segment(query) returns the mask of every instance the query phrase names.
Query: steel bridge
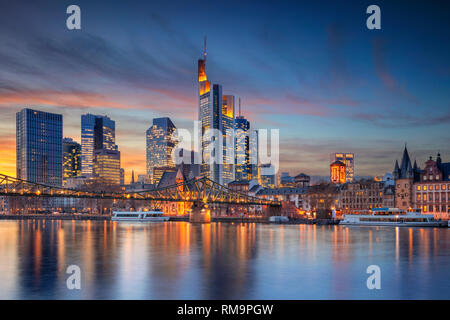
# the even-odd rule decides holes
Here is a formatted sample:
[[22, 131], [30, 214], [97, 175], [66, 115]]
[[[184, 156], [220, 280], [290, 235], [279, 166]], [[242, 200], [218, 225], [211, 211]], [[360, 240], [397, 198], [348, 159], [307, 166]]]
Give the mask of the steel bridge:
[[141, 200], [159, 202], [201, 202], [211, 204], [255, 205], [272, 206], [278, 207], [281, 206], [281, 202], [254, 197], [241, 193], [237, 192], [219, 184], [205, 177], [197, 178], [173, 185], [161, 188], [131, 192], [126, 191], [116, 192], [99, 192], [85, 191], [52, 186], [27, 181], [2, 174], [0, 174], [0, 196], [39, 197], [85, 198], [90, 199]]

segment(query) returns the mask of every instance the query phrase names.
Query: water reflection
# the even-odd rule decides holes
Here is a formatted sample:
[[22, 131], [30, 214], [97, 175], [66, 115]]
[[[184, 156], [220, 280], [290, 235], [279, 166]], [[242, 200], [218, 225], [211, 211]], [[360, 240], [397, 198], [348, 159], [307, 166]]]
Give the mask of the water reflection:
[[[372, 299], [428, 299], [450, 299], [450, 276], [447, 270], [450, 263], [450, 229], [440, 229], [324, 226], [306, 225], [281, 225], [216, 223], [195, 225], [183, 222], [152, 224], [82, 221], [0, 221], [0, 299]], [[372, 264], [380, 265], [382, 272], [382, 290], [367, 290], [366, 285], [366, 267]], [[80, 266], [82, 273], [82, 290], [70, 290], [66, 289], [67, 267], [73, 264]]]

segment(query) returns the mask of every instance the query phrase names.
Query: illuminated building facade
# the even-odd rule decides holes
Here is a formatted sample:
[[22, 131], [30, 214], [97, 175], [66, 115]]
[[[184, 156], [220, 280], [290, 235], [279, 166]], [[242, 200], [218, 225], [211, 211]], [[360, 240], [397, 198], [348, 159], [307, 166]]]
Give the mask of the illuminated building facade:
[[339, 161], [345, 164], [345, 182], [353, 182], [354, 180], [354, 154], [352, 153], [335, 153], [331, 155], [331, 163], [336, 162], [334, 161]]
[[344, 184], [346, 181], [346, 173], [345, 169], [346, 167], [344, 163], [340, 161], [336, 161], [330, 164], [330, 179], [331, 183], [336, 184]]
[[366, 180], [355, 183], [347, 183], [342, 186], [339, 193], [339, 203], [338, 207], [341, 208], [343, 214], [361, 213], [365, 213], [374, 208], [379, 208], [383, 207], [384, 193], [384, 183], [372, 180]]
[[155, 168], [167, 167], [175, 169], [175, 164], [172, 157], [172, 153], [177, 143], [173, 135], [176, 128], [172, 121], [167, 116], [162, 118], [155, 118], [151, 127], [146, 131], [146, 164], [147, 174], [153, 183], [158, 183], [160, 175], [155, 176]]
[[[170, 215], [183, 215], [187, 214], [189, 209], [191, 208], [192, 204], [191, 202], [183, 201], [162, 201], [161, 205], [161, 209], [165, 214]], [[159, 188], [163, 188], [175, 185], [176, 184], [182, 184], [189, 179], [183, 175], [182, 170], [179, 168], [174, 171], [165, 171], [161, 177], [156, 187]], [[185, 186], [181, 185], [177, 188], [182, 192]]]
[[258, 130], [251, 130], [250, 133], [249, 141], [250, 167], [248, 175], [248, 180], [256, 180], [260, 183], [261, 178], [260, 176], [260, 172], [259, 153], [258, 155], [259, 149], [258, 150], [259, 143], [259, 139]]
[[70, 138], [64, 138], [63, 141], [63, 185], [67, 184], [66, 183], [68, 178], [76, 177], [81, 175], [81, 145]]
[[236, 157], [235, 173], [235, 177], [236, 181], [250, 180], [250, 170], [251, 172], [250, 163], [250, 135], [249, 137], [250, 122], [243, 116], [239, 115], [235, 120], [235, 124], [236, 132], [235, 137], [236, 141], [235, 145], [236, 145], [235, 157]]
[[223, 164], [221, 170], [221, 184], [227, 185], [229, 183], [235, 180], [235, 120], [235, 97], [232, 95], [222, 95], [222, 111], [219, 118], [220, 118], [219, 129], [222, 133], [223, 145]]
[[18, 178], [33, 182], [57, 186], [61, 186], [63, 174], [62, 170], [63, 154], [63, 120], [62, 115], [34, 110], [26, 108], [16, 114], [16, 173]]
[[434, 214], [437, 218], [446, 219], [450, 219], [450, 162], [443, 163], [439, 152], [435, 161], [431, 157], [425, 164], [425, 168], [419, 173], [419, 180], [414, 183], [413, 190], [414, 207], [421, 210], [421, 212]]
[[[201, 138], [201, 155], [202, 161], [200, 169], [201, 175], [221, 184], [226, 184], [234, 180], [234, 164], [235, 160], [234, 155], [234, 140], [233, 135], [235, 126], [234, 121], [234, 113], [235, 101], [234, 96], [227, 95], [223, 97], [221, 84], [212, 84], [207, 80], [206, 71], [206, 44], [203, 58], [198, 60], [199, 103], [199, 109], [198, 114], [201, 128], [200, 132]], [[221, 134], [222, 142], [218, 137], [214, 137], [213, 130], [217, 130]], [[231, 144], [226, 142], [231, 140]]]
[[260, 174], [260, 181], [259, 181], [262, 186], [266, 188], [275, 188], [276, 186], [276, 180], [275, 167], [270, 164], [262, 164], [259, 166]]
[[82, 175], [90, 178], [93, 174], [94, 151], [101, 149], [113, 151], [117, 151], [117, 147], [115, 143], [115, 122], [108, 117], [104, 116], [89, 114], [81, 115], [81, 147], [82, 145], [81, 153]]
[[325, 183], [314, 185], [309, 187], [303, 197], [302, 208], [304, 211], [312, 213], [312, 217], [319, 218], [332, 218], [332, 210], [335, 209], [338, 204], [339, 200], [339, 188], [341, 187], [334, 184]]
[[97, 179], [101, 183], [116, 185], [120, 185], [121, 181], [120, 153], [119, 151], [115, 150], [99, 149], [94, 150], [93, 175], [96, 180]]

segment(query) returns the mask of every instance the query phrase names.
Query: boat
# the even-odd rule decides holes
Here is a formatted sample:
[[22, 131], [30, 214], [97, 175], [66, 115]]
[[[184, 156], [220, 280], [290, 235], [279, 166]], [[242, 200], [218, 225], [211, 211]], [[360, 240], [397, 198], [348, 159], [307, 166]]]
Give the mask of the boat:
[[345, 214], [342, 221], [341, 220], [340, 225], [359, 225], [376, 226], [421, 227], [444, 227], [448, 225], [447, 221], [436, 220], [433, 214], [425, 214], [415, 211], [403, 211], [397, 208], [375, 208], [377, 209], [372, 209], [370, 214]]
[[111, 218], [112, 221], [126, 221], [149, 222], [161, 222], [170, 220], [168, 216], [163, 216], [163, 211], [113, 211]]
[[285, 216], [270, 216], [269, 218], [269, 222], [275, 223], [279, 223], [288, 222], [289, 220], [289, 218]]

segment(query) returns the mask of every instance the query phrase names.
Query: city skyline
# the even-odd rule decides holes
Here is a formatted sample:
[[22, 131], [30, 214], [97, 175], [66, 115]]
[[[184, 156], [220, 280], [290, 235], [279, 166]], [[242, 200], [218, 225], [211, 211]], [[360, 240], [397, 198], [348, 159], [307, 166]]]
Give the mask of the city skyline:
[[[450, 157], [447, 129], [450, 121], [447, 89], [449, 80], [448, 43], [440, 40], [448, 38], [448, 13], [431, 4], [424, 11], [421, 4], [410, 4], [408, 13], [402, 12], [400, 5], [383, 2], [383, 29], [374, 33], [364, 30], [364, 4], [340, 8], [331, 2], [324, 5], [298, 4], [294, 8], [285, 4], [276, 8], [277, 15], [267, 23], [270, 12], [264, 2], [257, 8], [243, 2], [239, 14], [234, 12], [231, 4], [217, 4], [229, 17], [248, 16], [252, 9], [262, 17], [238, 20], [231, 30], [215, 16], [205, 17], [207, 24], [216, 23], [205, 29], [199, 21], [184, 30], [183, 23], [190, 15], [181, 10], [170, 17], [163, 16], [164, 4], [134, 6], [128, 14], [122, 14], [120, 4], [108, 4], [110, 15], [105, 15], [97, 4], [79, 1], [83, 14], [83, 30], [71, 34], [63, 25], [64, 16], [58, 6], [30, 5], [36, 10], [22, 10], [24, 5], [16, 3], [10, 7], [21, 19], [12, 19], [13, 14], [0, 14], [5, 27], [1, 32], [6, 44], [0, 50], [0, 106], [2, 113], [0, 140], [2, 147], [0, 161], [1, 172], [15, 175], [15, 113], [25, 107], [64, 115], [64, 136], [81, 143], [79, 118], [83, 113], [106, 114], [116, 121], [117, 138], [128, 182], [133, 168], [136, 174], [145, 173], [145, 133], [153, 118], [170, 117], [178, 128], [191, 129], [197, 116], [196, 62], [202, 53], [202, 37], [208, 36], [208, 76], [224, 86], [224, 91], [242, 99], [242, 114], [257, 128], [280, 128], [280, 172], [286, 171], [293, 175], [304, 172], [310, 175], [328, 175], [330, 154], [344, 149], [355, 154], [355, 175], [379, 175], [391, 171], [405, 141], [420, 165], [439, 151], [444, 159]], [[210, 8], [203, 3], [182, 4], [196, 18]], [[234, 31], [250, 29], [250, 35], [230, 37]], [[408, 42], [410, 32], [415, 34], [415, 39]], [[427, 24], [416, 18], [425, 15]], [[94, 19], [97, 14], [101, 19], [101, 25]], [[308, 15], [320, 18], [315, 23]], [[301, 28], [308, 21], [309, 28]], [[105, 31], [110, 27], [116, 32]]]

